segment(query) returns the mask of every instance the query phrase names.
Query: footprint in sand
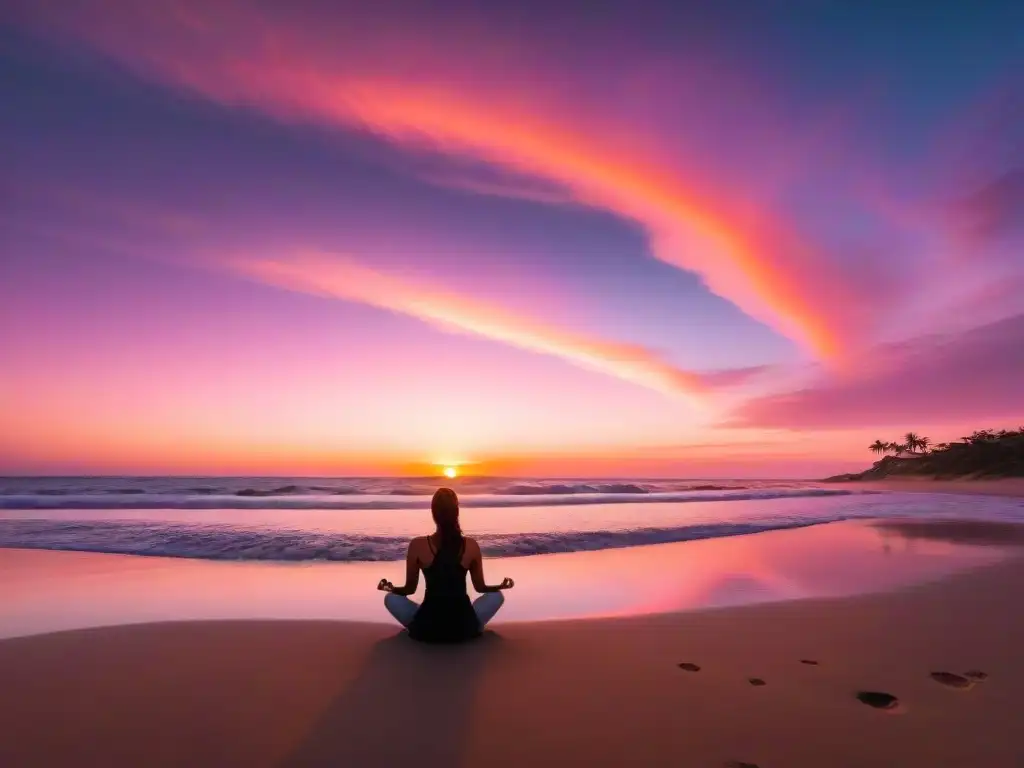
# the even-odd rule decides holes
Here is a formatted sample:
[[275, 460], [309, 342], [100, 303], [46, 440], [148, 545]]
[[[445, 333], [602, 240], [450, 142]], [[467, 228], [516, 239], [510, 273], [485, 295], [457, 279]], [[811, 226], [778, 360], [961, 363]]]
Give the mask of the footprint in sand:
[[760, 678], [753, 677], [748, 679], [749, 684], [756, 687], [764, 686], [766, 685], [766, 681]]
[[972, 679], [953, 673], [942, 671], [937, 672], [933, 672], [929, 675], [933, 680], [947, 687], [964, 690], [973, 687], [974, 683]]
[[876, 691], [861, 691], [856, 694], [857, 699], [863, 703], [875, 709], [891, 711], [896, 710], [899, 706], [899, 701], [897, 697], [889, 693]]
[[801, 664], [813, 666], [818, 666], [819, 664], [818, 660], [805, 659], [801, 659], [800, 662]]
[[988, 679], [988, 674], [983, 671], [975, 669], [964, 672], [964, 676], [970, 680], [976, 682], [982, 682]]
[[677, 664], [679, 668], [690, 672], [696, 672], [700, 671], [701, 667], [699, 665], [687, 662]]

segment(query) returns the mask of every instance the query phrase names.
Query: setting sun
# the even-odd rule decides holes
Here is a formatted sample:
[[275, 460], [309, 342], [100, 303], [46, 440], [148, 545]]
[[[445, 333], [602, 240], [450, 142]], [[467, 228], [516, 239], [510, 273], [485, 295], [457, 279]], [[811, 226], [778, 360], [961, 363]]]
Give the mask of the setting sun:
[[444, 468], [443, 473], [446, 478], [452, 479], [457, 476], [457, 471], [455, 467], [449, 466]]

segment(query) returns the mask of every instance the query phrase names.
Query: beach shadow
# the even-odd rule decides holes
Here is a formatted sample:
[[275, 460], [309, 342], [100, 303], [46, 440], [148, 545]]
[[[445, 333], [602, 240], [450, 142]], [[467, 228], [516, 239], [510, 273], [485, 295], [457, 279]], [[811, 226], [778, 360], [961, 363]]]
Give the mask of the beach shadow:
[[503, 640], [488, 630], [477, 640], [460, 645], [438, 646], [416, 643], [404, 632], [376, 643], [356, 678], [334, 699], [317, 720], [304, 740], [282, 764], [286, 766], [391, 766], [404, 764], [457, 766], [462, 764], [468, 741], [467, 724], [471, 717], [477, 683], [489, 657], [501, 652]]

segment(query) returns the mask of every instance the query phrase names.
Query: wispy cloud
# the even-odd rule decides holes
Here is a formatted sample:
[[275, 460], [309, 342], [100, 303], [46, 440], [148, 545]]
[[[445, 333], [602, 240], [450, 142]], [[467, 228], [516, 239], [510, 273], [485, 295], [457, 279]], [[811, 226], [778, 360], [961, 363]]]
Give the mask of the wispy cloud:
[[549, 205], [563, 205], [575, 203], [572, 196], [564, 191], [526, 182], [481, 178], [467, 174], [445, 173], [420, 173], [420, 178], [429, 183], [443, 188], [489, 196], [521, 200]]
[[998, 239], [1004, 236], [1024, 234], [1024, 166], [1009, 171], [975, 191], [961, 201], [954, 211], [959, 217], [968, 234], [986, 240]]
[[[593, 112], [544, 91], [556, 59], [537, 50], [508, 55], [508, 42], [483, 29], [462, 35], [438, 25], [427, 32], [361, 19], [359, 13], [345, 12], [343, 26], [318, 23], [298, 12], [272, 12], [237, 3], [105, 0], [92, 10], [44, 2], [24, 7], [40, 24], [84, 40], [141, 73], [226, 104], [253, 107], [284, 120], [314, 121], [366, 130], [411, 147], [475, 158], [565, 188], [573, 199], [635, 221], [648, 232], [654, 256], [665, 262], [700, 275], [710, 290], [826, 358], [838, 354], [862, 309], [828, 259], [774, 222], [762, 220], [733, 193], [729, 199], [693, 172], [673, 165], [671, 149], [678, 125], [640, 140], [623, 132], [621, 121], [594, 119]], [[373, 30], [373, 46], [367, 43], [364, 26]]]
[[703, 373], [681, 369], [662, 358], [657, 352], [641, 345], [616, 342], [569, 332], [444, 290], [370, 268], [352, 259], [332, 254], [308, 253], [285, 259], [235, 259], [227, 262], [230, 269], [251, 279], [291, 290], [356, 302], [403, 314], [435, 325], [445, 330], [476, 335], [530, 351], [559, 358], [583, 368], [605, 374], [668, 394], [684, 396], [696, 405], [707, 403], [707, 397], [717, 389], [738, 384], [761, 370], [753, 368], [731, 371]]

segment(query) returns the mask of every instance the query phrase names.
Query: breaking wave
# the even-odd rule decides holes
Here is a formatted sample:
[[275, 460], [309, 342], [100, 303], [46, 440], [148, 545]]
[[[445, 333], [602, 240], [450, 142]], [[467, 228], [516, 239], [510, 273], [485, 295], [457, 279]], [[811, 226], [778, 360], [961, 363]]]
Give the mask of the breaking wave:
[[[179, 493], [157, 493], [110, 491], [91, 493], [28, 493], [0, 495], [0, 509], [17, 510], [92, 510], [213, 509], [378, 510], [429, 508], [429, 495], [393, 491], [383, 494], [333, 491], [329, 494], [303, 492], [287, 486], [275, 489], [242, 489], [230, 495], [223, 495], [210, 491]], [[523, 485], [517, 493], [460, 495], [461, 506], [469, 508], [583, 505], [599, 504], [716, 502], [851, 495], [860, 491], [806, 487], [800, 488], [768, 488], [754, 489], [732, 488], [667, 492], [616, 490], [561, 490], [559, 486], [546, 486], [541, 489], [525, 491]]]
[[[260, 528], [243, 528], [221, 525], [117, 521], [71, 522], [48, 520], [0, 520], [0, 547], [6, 547], [238, 561], [390, 561], [404, 559], [410, 537]], [[802, 527], [835, 520], [834, 516], [785, 521], [736, 523], [714, 523], [672, 527], [609, 531], [586, 531], [485, 534], [476, 537], [486, 555], [494, 557], [510, 557], [607, 549], [738, 535], [770, 530]]]

